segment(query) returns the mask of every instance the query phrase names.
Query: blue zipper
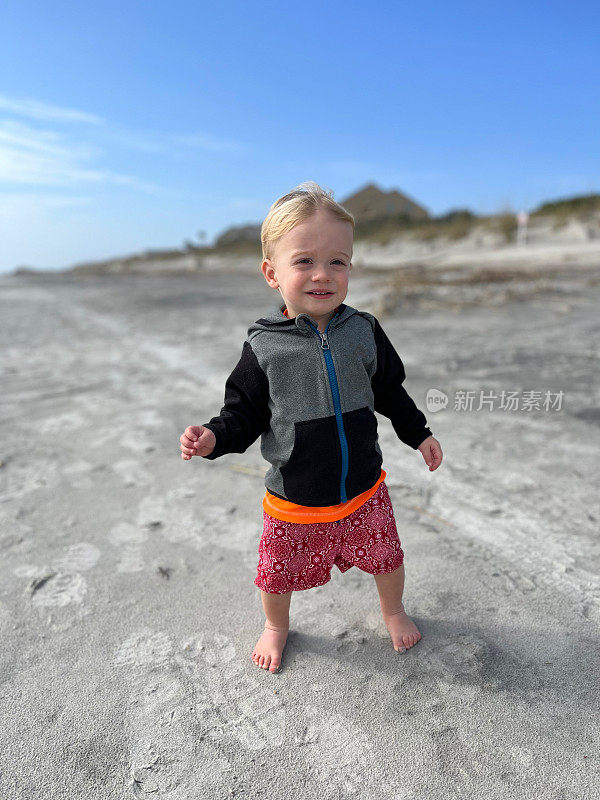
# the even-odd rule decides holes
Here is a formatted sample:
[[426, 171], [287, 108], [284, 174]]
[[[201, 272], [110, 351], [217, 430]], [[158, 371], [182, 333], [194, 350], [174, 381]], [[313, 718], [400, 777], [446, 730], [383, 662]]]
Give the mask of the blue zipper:
[[327, 337], [327, 333], [330, 323], [338, 314], [336, 313], [329, 322], [323, 334], [311, 323], [307, 320], [308, 323], [313, 330], [321, 339], [321, 347], [323, 351], [326, 363], [333, 400], [335, 412], [342, 457], [342, 468], [340, 482], [340, 494], [341, 498], [340, 502], [346, 502], [347, 500], [345, 483], [348, 471], [348, 447], [343, 425], [338, 383], [329, 344]]

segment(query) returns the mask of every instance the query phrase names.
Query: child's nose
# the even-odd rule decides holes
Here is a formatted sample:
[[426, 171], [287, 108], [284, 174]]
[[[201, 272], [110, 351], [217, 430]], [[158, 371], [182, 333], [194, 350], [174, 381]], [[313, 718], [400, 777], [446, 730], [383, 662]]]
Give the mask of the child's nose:
[[313, 272], [313, 278], [317, 278], [321, 279], [327, 276], [328, 272], [326, 265], [316, 263]]

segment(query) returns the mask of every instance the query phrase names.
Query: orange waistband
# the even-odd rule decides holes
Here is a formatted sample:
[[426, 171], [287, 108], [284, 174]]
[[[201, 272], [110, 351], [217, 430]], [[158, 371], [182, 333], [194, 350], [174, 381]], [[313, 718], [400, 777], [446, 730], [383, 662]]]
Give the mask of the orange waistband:
[[275, 496], [267, 490], [262, 502], [263, 510], [272, 517], [285, 521], [300, 523], [331, 522], [339, 520], [353, 512], [366, 502], [376, 491], [380, 484], [386, 478], [386, 473], [382, 468], [380, 476], [374, 486], [346, 502], [331, 506], [314, 507], [299, 505]]

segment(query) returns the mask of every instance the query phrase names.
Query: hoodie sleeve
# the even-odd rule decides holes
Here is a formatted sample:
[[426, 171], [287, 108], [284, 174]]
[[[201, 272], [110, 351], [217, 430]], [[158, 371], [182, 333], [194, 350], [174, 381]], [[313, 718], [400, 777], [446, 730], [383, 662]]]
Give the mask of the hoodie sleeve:
[[416, 450], [422, 441], [432, 435], [424, 415], [418, 408], [402, 384], [406, 376], [402, 360], [375, 317], [374, 332], [377, 351], [377, 366], [371, 382], [373, 390], [375, 411], [389, 418], [398, 437], [406, 444]]
[[250, 344], [246, 339], [243, 345], [241, 357], [226, 381], [225, 388], [224, 404], [219, 414], [203, 425], [214, 433], [216, 440], [214, 451], [203, 458], [212, 460], [231, 452], [244, 453], [261, 433], [269, 429], [270, 422], [269, 393], [268, 378], [261, 368]]

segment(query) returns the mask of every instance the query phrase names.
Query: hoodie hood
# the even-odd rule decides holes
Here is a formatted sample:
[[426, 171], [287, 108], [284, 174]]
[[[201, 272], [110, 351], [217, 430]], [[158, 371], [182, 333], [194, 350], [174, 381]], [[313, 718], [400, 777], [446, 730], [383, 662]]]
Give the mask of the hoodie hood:
[[[283, 312], [286, 307], [285, 302], [279, 301], [269, 312], [265, 317], [259, 319], [250, 325], [248, 329], [248, 336], [259, 331], [291, 331], [296, 330], [307, 336], [315, 335], [311, 325], [318, 327], [316, 321], [309, 314], [302, 312], [290, 320]], [[330, 330], [342, 324], [354, 314], [359, 312], [355, 308], [340, 302], [337, 311], [331, 319], [329, 325]]]

